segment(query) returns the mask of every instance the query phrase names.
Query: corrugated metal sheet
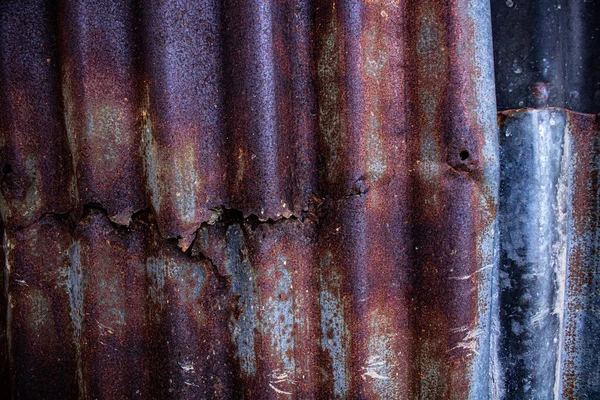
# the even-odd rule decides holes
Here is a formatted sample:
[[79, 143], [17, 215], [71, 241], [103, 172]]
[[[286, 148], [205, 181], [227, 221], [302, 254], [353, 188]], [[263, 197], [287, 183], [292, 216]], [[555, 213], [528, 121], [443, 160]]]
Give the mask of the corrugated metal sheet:
[[569, 112], [562, 109], [543, 109], [504, 112], [501, 116], [501, 165], [499, 221], [500, 239], [500, 260], [497, 279], [499, 316], [497, 334], [499, 372], [507, 398], [564, 398], [568, 399], [597, 398], [600, 394], [600, 341], [598, 334], [600, 327], [600, 264], [597, 259], [598, 243], [598, 182], [600, 122], [596, 116]]
[[[2, 305], [3, 391], [15, 398], [473, 398], [593, 398], [600, 395], [598, 229], [598, 118], [552, 107], [496, 113], [490, 20], [500, 18], [485, 0], [361, 1], [83, 1], [0, 1], [0, 153], [5, 295]], [[522, 99], [505, 93], [502, 66], [497, 72], [499, 104], [511, 108]], [[579, 111], [597, 112], [587, 93]], [[537, 75], [517, 84], [537, 90]]]

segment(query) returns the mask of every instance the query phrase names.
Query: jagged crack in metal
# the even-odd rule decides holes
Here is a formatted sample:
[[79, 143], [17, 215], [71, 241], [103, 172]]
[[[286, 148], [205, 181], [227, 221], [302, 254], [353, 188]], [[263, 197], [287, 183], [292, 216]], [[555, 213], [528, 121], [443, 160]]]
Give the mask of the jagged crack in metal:
[[[496, 98], [501, 109], [553, 105], [597, 113], [596, 3], [569, 4], [562, 10], [544, 0], [532, 7], [516, 1], [457, 0], [280, 1], [270, 0], [71, 0], [0, 1], [0, 199], [3, 295], [0, 304], [0, 395], [13, 398], [103, 398], [285, 398], [384, 399], [413, 398], [593, 398], [599, 396], [598, 194], [598, 117], [557, 108], [523, 109], [497, 113]], [[530, 21], [534, 32], [507, 39]], [[534, 49], [525, 56], [531, 69], [520, 65], [522, 46]], [[561, 31], [581, 20], [581, 26], [563, 38]]]

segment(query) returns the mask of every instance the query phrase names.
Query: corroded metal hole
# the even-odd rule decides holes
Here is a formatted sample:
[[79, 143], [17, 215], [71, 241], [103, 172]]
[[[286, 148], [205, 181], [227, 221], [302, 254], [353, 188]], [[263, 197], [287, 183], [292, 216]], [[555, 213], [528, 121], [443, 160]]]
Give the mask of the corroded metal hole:
[[460, 159], [464, 161], [470, 157], [469, 152], [465, 150], [464, 150], [459, 153]]

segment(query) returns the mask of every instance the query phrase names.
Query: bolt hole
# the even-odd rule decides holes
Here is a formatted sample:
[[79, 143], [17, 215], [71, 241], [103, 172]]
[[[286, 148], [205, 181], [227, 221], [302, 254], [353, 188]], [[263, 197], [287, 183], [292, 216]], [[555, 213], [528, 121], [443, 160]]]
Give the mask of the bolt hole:
[[460, 152], [459, 155], [462, 161], [466, 160], [468, 157], [469, 159], [469, 152], [465, 150], [464, 150]]
[[2, 173], [4, 174], [8, 174], [12, 173], [13, 170], [11, 165], [9, 164], [5, 164], [2, 168]]

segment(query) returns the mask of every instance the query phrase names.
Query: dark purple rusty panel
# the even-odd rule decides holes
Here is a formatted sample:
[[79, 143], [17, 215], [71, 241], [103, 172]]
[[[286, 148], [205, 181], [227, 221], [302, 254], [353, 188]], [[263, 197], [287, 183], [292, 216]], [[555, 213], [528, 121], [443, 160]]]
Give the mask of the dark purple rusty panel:
[[[390, 2], [356, 2], [320, 6], [317, 12], [317, 71], [321, 186], [334, 198], [356, 195], [365, 198], [345, 208], [339, 229], [347, 229], [348, 246], [339, 250], [352, 267], [345, 274], [351, 297], [350, 314], [351, 332], [349, 362], [354, 375], [374, 362], [394, 378], [381, 374], [347, 382], [351, 396], [376, 397], [410, 392], [420, 396], [462, 398], [487, 394], [487, 355], [490, 302], [490, 278], [495, 259], [494, 241], [498, 167], [495, 112], [489, 42], [489, 23], [482, 17], [490, 11], [481, 2], [456, 2], [446, 6], [437, 2], [420, 2], [413, 6]], [[380, 309], [389, 310], [394, 303], [399, 313], [386, 313], [390, 329], [381, 324], [367, 325]], [[369, 349], [371, 337], [384, 336], [389, 348]], [[410, 368], [396, 362], [401, 352], [415, 352]], [[386, 337], [386, 329], [399, 333], [400, 337]], [[410, 318], [401, 310], [405, 307], [414, 310]], [[412, 332], [418, 333], [411, 342]]]
[[[413, 7], [393, 2], [346, 2], [319, 6], [317, 13], [317, 71], [321, 186], [334, 198], [352, 195], [366, 196], [343, 212], [339, 229], [347, 229], [348, 246], [339, 250], [352, 267], [345, 275], [352, 309], [346, 319], [352, 326], [348, 359], [350, 371], [369, 370], [370, 377], [350, 380], [340, 385], [353, 396], [374, 397], [410, 392], [420, 396], [461, 397], [487, 395], [487, 336], [490, 305], [490, 275], [494, 262], [494, 229], [497, 189], [497, 148], [491, 62], [484, 49], [489, 50], [489, 25], [482, 16], [488, 12], [486, 5], [475, 2], [455, 2], [449, 6], [434, 2], [420, 2]], [[399, 313], [385, 312], [390, 328], [383, 323], [368, 326], [379, 310], [389, 310], [392, 303]], [[416, 352], [409, 370], [396, 362], [400, 353]], [[379, 336], [387, 344], [376, 350], [369, 348], [371, 339]], [[369, 369], [370, 361], [394, 377]], [[408, 320], [403, 307], [419, 310]], [[386, 329], [399, 333], [400, 337], [387, 337]], [[419, 332], [411, 343], [412, 332]]]
[[[103, 398], [500, 398], [507, 395], [505, 352], [522, 361], [555, 331], [562, 335], [541, 357], [554, 362], [531, 373], [529, 364], [514, 371], [543, 386], [543, 392], [573, 398], [598, 395], [597, 272], [598, 123], [595, 116], [563, 112], [573, 155], [571, 191], [569, 237], [559, 243], [571, 249], [564, 273], [564, 316], [534, 342], [504, 347], [494, 329], [508, 333], [509, 323], [497, 316], [510, 310], [497, 273], [498, 150], [488, 1], [480, 0], [257, 1], [91, 1], [5, 2], [0, 5], [0, 135], [2, 214], [7, 230], [9, 336], [15, 397], [54, 396], [60, 386], [64, 397]], [[520, 157], [518, 142], [512, 149], [525, 178], [532, 167]], [[542, 133], [534, 124], [521, 132], [535, 142]], [[515, 307], [539, 327], [534, 309], [523, 310], [518, 298]], [[542, 206], [527, 199], [530, 209], [542, 214]], [[542, 305], [550, 302], [549, 287], [544, 288]], [[504, 222], [519, 214], [508, 210]], [[544, 236], [557, 231], [550, 223]], [[539, 192], [527, 182], [528, 193]]]
[[127, 225], [133, 212], [145, 207], [142, 159], [140, 152], [141, 137], [140, 126], [140, 75], [137, 68], [138, 53], [135, 5], [133, 0], [99, 1], [64, 1], [59, 8], [59, 40], [62, 93], [64, 104], [64, 121], [72, 152], [80, 204], [101, 204], [111, 220], [118, 224]]
[[[169, 3], [153, 0], [143, 7], [144, 49], [143, 61], [146, 80], [143, 87], [145, 101], [142, 110], [144, 146], [147, 184], [152, 205], [164, 236], [182, 238], [181, 244], [184, 249], [192, 242], [194, 233], [201, 223], [215, 218], [221, 208], [237, 208], [247, 215], [253, 214], [264, 220], [299, 214], [307, 208], [313, 187], [314, 163], [314, 98], [311, 80], [311, 5], [307, 2], [234, 2], [222, 4], [215, 1]], [[259, 21], [256, 25], [245, 21]]]
[[78, 224], [70, 252], [72, 275], [71, 287], [75, 298], [72, 310], [78, 359], [78, 374], [80, 395], [86, 398], [151, 398], [149, 391], [150, 382], [148, 365], [145, 359], [147, 341], [145, 332], [147, 325], [145, 309], [147, 297], [144, 238], [145, 230], [135, 226], [131, 230], [115, 229], [103, 214], [93, 210]]
[[6, 263], [8, 306], [7, 331], [12, 384], [14, 398], [76, 398], [78, 390], [77, 357], [79, 344], [74, 341], [74, 327], [71, 321], [75, 312], [72, 307], [77, 301], [78, 294], [72, 286], [73, 272], [69, 257], [72, 227], [68, 220], [46, 217], [27, 227], [16, 232], [6, 231], [4, 246], [7, 259]]
[[205, 259], [193, 258], [181, 252], [174, 243], [165, 243], [160, 237], [154, 224], [147, 224], [146, 233], [153, 232], [153, 238], [147, 240], [146, 276], [147, 292], [147, 311], [149, 328], [149, 370], [151, 382], [148, 393], [151, 398], [184, 398], [188, 399], [221, 398], [235, 398], [241, 392], [233, 359], [233, 344], [229, 327], [229, 317], [233, 310], [232, 302], [224, 281], [214, 274], [211, 263]]
[[212, 214], [211, 210], [222, 206], [226, 194], [225, 179], [225, 166], [230, 155], [224, 150], [222, 61], [221, 6], [218, 1], [210, 0], [195, 2], [154, 0], [141, 3], [143, 64], [145, 80], [142, 85], [142, 101], [141, 115], [147, 193], [164, 237], [183, 237], [182, 245], [186, 249], [193, 239], [194, 233], [201, 223], [210, 219]]
[[[7, 271], [5, 270], [6, 262], [4, 249], [4, 245], [0, 249], [0, 333], [0, 385], [3, 389], [4, 393], [10, 393], [11, 388], [8, 346], [7, 317], [7, 307], [8, 303], [6, 287], [7, 283], [6, 279]], [[0, 223], [0, 233], [2, 236], [2, 242], [4, 243], [4, 228]]]
[[329, 394], [334, 398], [394, 398], [411, 393], [412, 376], [412, 328], [409, 321], [411, 287], [409, 262], [411, 241], [407, 212], [410, 199], [407, 189], [409, 177], [408, 126], [408, 94], [405, 65], [409, 62], [406, 20], [407, 4], [395, 2], [366, 2], [351, 1], [342, 3], [319, 2], [316, 14], [317, 45], [316, 60], [318, 99], [319, 169], [319, 193], [327, 198], [322, 207], [316, 246], [315, 268], [318, 272], [322, 362]]
[[315, 132], [314, 90], [312, 86], [312, 26], [313, 2], [302, 0], [283, 2], [271, 0], [228, 1], [224, 2], [223, 26], [224, 44], [224, 75], [227, 169], [228, 206], [243, 211], [245, 216], [253, 214], [264, 220], [290, 216], [307, 208], [314, 182]]
[[366, 210], [372, 199], [365, 195], [357, 195], [340, 201], [324, 204], [324, 215], [316, 242], [317, 254], [315, 261], [319, 281], [320, 343], [323, 354], [321, 362], [325, 370], [332, 398], [397, 398], [411, 393], [413, 356], [412, 349], [413, 330], [410, 321], [411, 299], [411, 277], [409, 259], [410, 240], [406, 216], [386, 208]]
[[491, 50], [489, 41], [490, 31], [489, 22], [482, 17], [489, 13], [488, 5], [477, 1], [459, 1], [444, 5], [435, 1], [418, 3], [409, 33], [415, 86], [411, 95], [414, 103], [411, 125], [416, 133], [408, 138], [412, 165], [410, 184], [412, 203], [410, 211], [411, 236], [415, 310], [411, 315], [417, 337], [412, 347], [417, 365], [413, 390], [420, 396], [438, 398], [478, 398], [488, 395], [489, 318], [491, 307], [491, 273], [496, 261], [495, 232], [498, 169], [497, 138], [491, 59], [487, 55]]
[[65, 213], [73, 209], [73, 194], [74, 184], [70, 154], [64, 128], [59, 71], [61, 63], [58, 57], [55, 31], [57, 27], [56, 10], [44, 0], [27, 2], [13, 1], [3, 1], [0, 5], [0, 192], [1, 215], [7, 227], [21, 227], [29, 224], [46, 212]]
[[279, 398], [289, 393], [295, 398], [314, 398], [319, 391], [317, 385], [319, 372], [315, 358], [315, 342], [318, 327], [315, 284], [310, 241], [306, 234], [312, 231], [314, 225], [309, 222], [303, 224], [298, 221], [285, 221], [274, 225], [263, 224], [254, 229], [246, 228], [248, 259], [252, 269], [250, 277], [254, 274], [257, 306], [256, 315], [258, 323], [255, 339], [256, 370], [252, 384], [246, 393], [248, 397]]

